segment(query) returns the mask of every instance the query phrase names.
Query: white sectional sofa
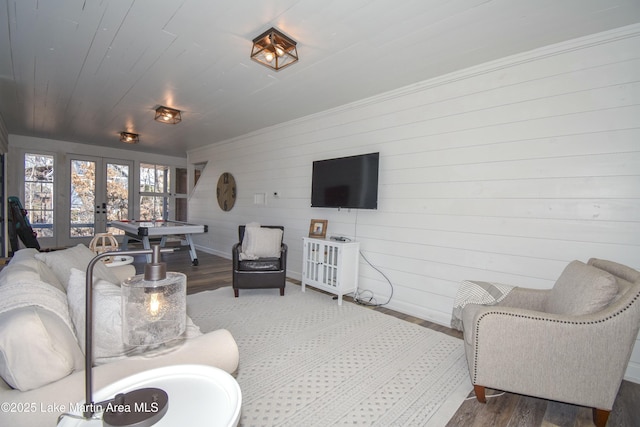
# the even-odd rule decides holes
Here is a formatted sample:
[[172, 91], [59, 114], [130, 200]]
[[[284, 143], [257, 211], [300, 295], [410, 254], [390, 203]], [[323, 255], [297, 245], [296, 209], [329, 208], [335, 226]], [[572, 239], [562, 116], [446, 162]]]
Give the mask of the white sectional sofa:
[[[64, 250], [42, 253], [32, 249], [24, 249], [16, 252], [10, 262], [0, 273], [0, 426], [29, 427], [54, 426], [60, 414], [84, 399], [84, 340], [77, 337], [84, 336], [84, 329], [78, 330], [83, 309], [77, 306], [85, 297], [75, 293], [82, 288], [77, 282], [84, 280], [84, 271], [94, 254], [85, 246], [80, 245]], [[114, 342], [119, 333], [119, 316], [117, 287], [121, 281], [136, 273], [132, 265], [108, 268], [99, 262], [94, 270], [94, 313], [98, 318], [100, 310], [106, 310], [105, 319], [94, 319], [94, 346], [97, 365], [93, 368], [94, 390], [140, 371], [176, 364], [203, 364], [217, 367], [231, 373], [237, 369], [239, 357], [236, 342], [227, 330], [218, 330], [204, 334], [188, 319], [188, 328], [183, 337], [152, 351], [143, 352]]]

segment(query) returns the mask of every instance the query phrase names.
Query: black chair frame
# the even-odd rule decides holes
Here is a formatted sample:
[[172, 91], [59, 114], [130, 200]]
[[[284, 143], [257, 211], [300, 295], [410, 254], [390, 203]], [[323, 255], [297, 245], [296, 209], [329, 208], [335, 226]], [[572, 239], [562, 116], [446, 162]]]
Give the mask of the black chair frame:
[[[239, 242], [234, 245], [232, 251], [232, 260], [233, 268], [232, 281], [235, 298], [239, 296], [239, 289], [254, 289], [277, 288], [280, 290], [280, 296], [284, 295], [286, 279], [286, 263], [288, 247], [285, 243], [281, 242], [281, 248], [280, 257], [274, 258], [260, 258], [256, 260], [240, 260], [240, 255], [245, 232], [245, 225], [239, 225], [238, 230]], [[276, 228], [284, 231], [284, 226], [261, 226], [264, 228]]]

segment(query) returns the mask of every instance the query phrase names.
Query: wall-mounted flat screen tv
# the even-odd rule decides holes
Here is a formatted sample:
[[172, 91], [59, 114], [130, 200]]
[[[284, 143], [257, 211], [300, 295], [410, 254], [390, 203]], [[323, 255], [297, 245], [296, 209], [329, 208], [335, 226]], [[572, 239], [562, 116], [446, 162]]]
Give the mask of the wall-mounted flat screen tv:
[[315, 161], [313, 163], [311, 200], [311, 207], [351, 208], [366, 209], [377, 209], [378, 186], [379, 152], [359, 155]]

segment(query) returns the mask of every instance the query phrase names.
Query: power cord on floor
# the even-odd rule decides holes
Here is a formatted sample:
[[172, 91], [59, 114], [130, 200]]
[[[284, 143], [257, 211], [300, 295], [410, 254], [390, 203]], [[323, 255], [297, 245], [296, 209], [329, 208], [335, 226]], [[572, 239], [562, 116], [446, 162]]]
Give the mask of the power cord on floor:
[[[375, 270], [383, 276], [389, 284], [391, 291], [388, 299], [386, 302], [378, 304], [374, 297], [373, 291], [365, 290], [361, 292], [357, 290], [354, 296], [354, 301], [358, 304], [367, 306], [372, 307], [380, 307], [388, 304], [391, 300], [393, 296], [394, 290], [393, 284], [387, 276], [379, 269], [372, 264], [364, 255], [360, 250], [359, 255]], [[369, 293], [371, 294], [368, 300], [369, 301], [365, 301], [366, 296], [365, 298], [362, 294]]]
[[[504, 392], [499, 393], [490, 395], [485, 395], [486, 398], [492, 398], [502, 396], [506, 393]], [[475, 394], [474, 396], [466, 398], [465, 401], [476, 399], [476, 398]]]

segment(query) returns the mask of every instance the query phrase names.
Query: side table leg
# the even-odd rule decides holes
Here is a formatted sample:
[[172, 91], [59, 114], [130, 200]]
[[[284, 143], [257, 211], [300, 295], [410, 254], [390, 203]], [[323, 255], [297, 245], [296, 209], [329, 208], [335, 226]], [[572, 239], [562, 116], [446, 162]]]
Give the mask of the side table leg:
[[[149, 237], [147, 236], [143, 236], [142, 239], [142, 241], [144, 249], [151, 249]], [[146, 255], [147, 263], [151, 263], [151, 256], [152, 255], [148, 254]]]

